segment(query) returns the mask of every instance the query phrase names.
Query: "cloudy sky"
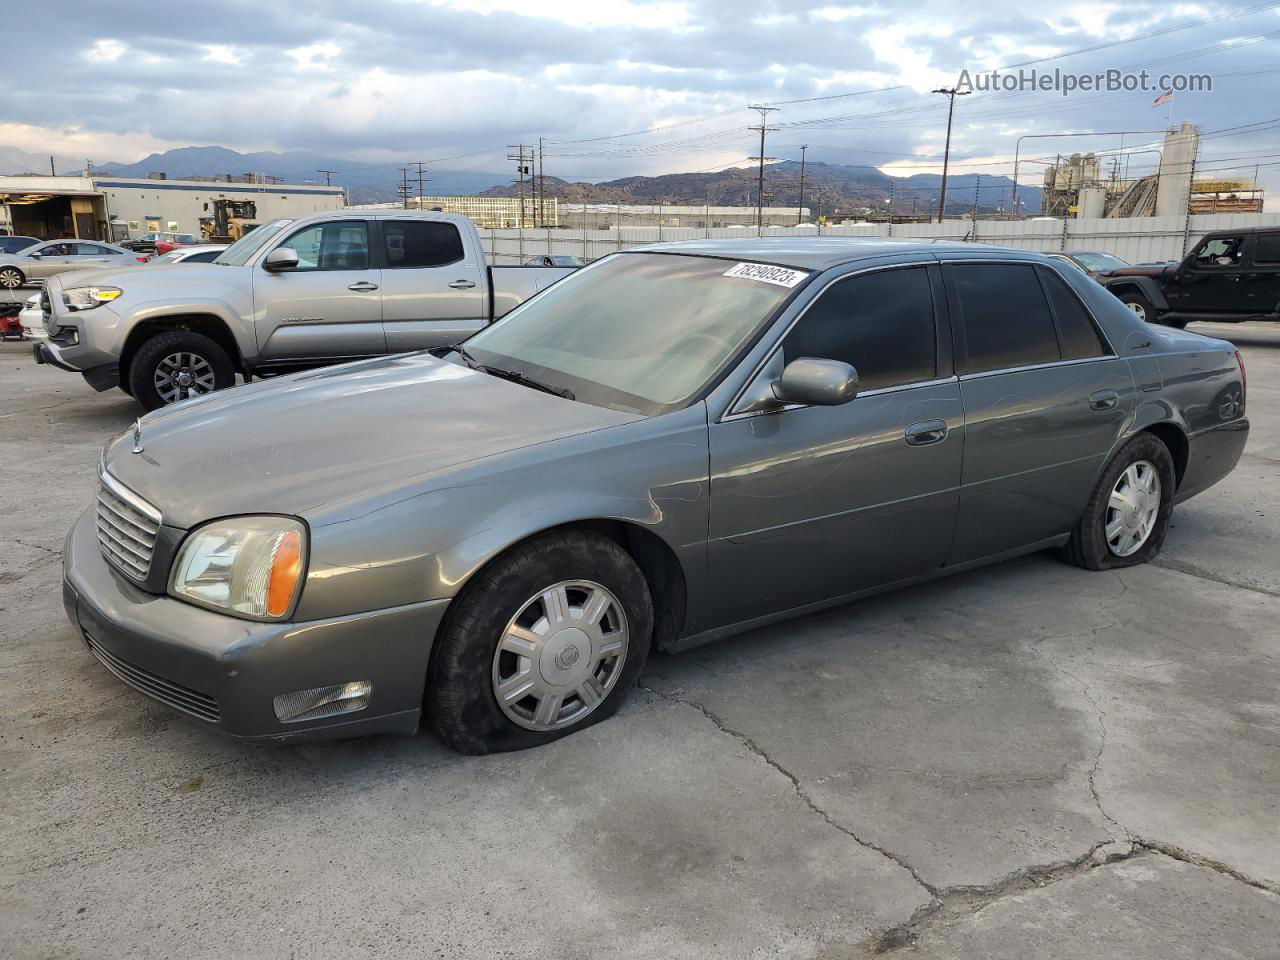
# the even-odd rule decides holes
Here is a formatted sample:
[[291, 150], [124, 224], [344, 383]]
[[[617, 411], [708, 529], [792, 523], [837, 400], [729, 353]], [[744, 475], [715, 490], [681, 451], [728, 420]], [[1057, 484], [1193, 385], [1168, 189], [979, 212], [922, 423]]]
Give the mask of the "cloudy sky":
[[[804, 143], [810, 160], [877, 165], [894, 173], [939, 169], [947, 99], [929, 92], [961, 75], [1037, 61], [1037, 69], [1092, 73], [1110, 68], [1212, 74], [1213, 90], [1175, 95], [1171, 119], [1195, 122], [1206, 133], [1201, 160], [1224, 176], [1261, 178], [1280, 189], [1280, 3], [1058, 3], [865, 3], [746, 0], [392, 0], [273, 2], [230, 0], [208, 5], [61, 0], [44, 8], [6, 48], [6, 95], [0, 98], [0, 147], [59, 158], [59, 166], [74, 169], [86, 160], [128, 162], [173, 146], [217, 144], [240, 150], [315, 150], [364, 169], [422, 158], [440, 169], [504, 171], [507, 144], [546, 138], [547, 174], [595, 178], [714, 168], [742, 161], [756, 151], [749, 103], [773, 104], [768, 155], [795, 159]], [[1027, 134], [1162, 129], [1171, 115], [1148, 90], [1125, 93], [985, 92], [957, 99], [952, 161], [964, 172], [1010, 172], [1016, 139]], [[1117, 150], [1120, 136], [1023, 140], [1031, 165], [1060, 151]], [[1125, 158], [1132, 174], [1154, 165], [1156, 155], [1133, 152]], [[1159, 135], [1133, 133], [1123, 142], [1143, 147]]]

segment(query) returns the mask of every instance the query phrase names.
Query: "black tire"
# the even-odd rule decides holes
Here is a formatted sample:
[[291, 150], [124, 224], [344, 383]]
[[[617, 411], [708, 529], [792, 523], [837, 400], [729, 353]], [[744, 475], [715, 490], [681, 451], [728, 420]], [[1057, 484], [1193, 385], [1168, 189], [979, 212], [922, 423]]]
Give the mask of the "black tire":
[[1156, 311], [1150, 302], [1141, 292], [1134, 290], [1128, 290], [1117, 295], [1119, 300], [1127, 306], [1141, 319], [1149, 323], [1159, 322], [1156, 317]]
[[235, 382], [235, 369], [231, 359], [223, 348], [206, 336], [188, 331], [172, 331], [159, 334], [144, 342], [134, 355], [127, 370], [122, 372], [121, 381], [128, 384], [127, 391], [148, 410], [154, 410], [166, 405], [166, 400], [160, 395], [155, 382], [157, 367], [164, 358], [174, 353], [189, 353], [201, 358], [212, 368], [214, 383], [213, 389], [218, 390], [233, 386]]
[[[1063, 549], [1064, 559], [1076, 566], [1095, 571], [1133, 566], [1147, 562], [1158, 554], [1168, 529], [1173, 509], [1173, 498], [1176, 491], [1176, 474], [1172, 456], [1164, 443], [1152, 434], [1143, 432], [1131, 439], [1116, 453], [1103, 471], [1082, 515]], [[1155, 467], [1160, 483], [1160, 506], [1150, 533], [1140, 548], [1129, 556], [1118, 556], [1110, 547], [1105, 532], [1110, 496], [1118, 480], [1129, 466], [1140, 461], [1146, 461]]]
[[[524, 749], [545, 744], [613, 716], [635, 684], [648, 655], [653, 629], [653, 607], [647, 584], [635, 561], [613, 541], [589, 531], [570, 530], [541, 535], [514, 547], [477, 574], [454, 601], [435, 644], [424, 697], [424, 709], [428, 725], [441, 740], [462, 753], [477, 754]], [[551, 585], [574, 579], [594, 581], [612, 592], [625, 612], [629, 641], [617, 680], [594, 709], [572, 725], [553, 730], [531, 730], [514, 723], [499, 706], [493, 685], [493, 665], [498, 642], [508, 624], [530, 598]]]
[[11, 265], [6, 265], [0, 269], [0, 289], [15, 290], [20, 289], [26, 282], [26, 277], [20, 269]]

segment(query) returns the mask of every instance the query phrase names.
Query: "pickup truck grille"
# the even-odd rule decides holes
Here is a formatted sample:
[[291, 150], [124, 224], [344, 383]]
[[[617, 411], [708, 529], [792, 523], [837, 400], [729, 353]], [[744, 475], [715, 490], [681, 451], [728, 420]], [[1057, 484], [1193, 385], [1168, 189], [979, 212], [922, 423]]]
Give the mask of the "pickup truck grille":
[[52, 324], [52, 313], [50, 297], [47, 289], [42, 289], [39, 302], [44, 326], [47, 333], [53, 333], [54, 331]]
[[149, 572], [161, 518], [160, 512], [151, 505], [104, 472], [102, 476], [97, 498], [96, 523], [99, 545], [105, 559], [123, 574], [138, 583], [144, 582]]

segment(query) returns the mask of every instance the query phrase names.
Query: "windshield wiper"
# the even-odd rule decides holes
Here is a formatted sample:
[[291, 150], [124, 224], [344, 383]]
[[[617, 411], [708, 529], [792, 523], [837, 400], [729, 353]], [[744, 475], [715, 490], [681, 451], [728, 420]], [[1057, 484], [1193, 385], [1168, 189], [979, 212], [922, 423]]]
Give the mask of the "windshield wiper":
[[475, 363], [476, 368], [490, 375], [503, 379], [572, 401], [576, 399], [575, 394], [569, 389], [556, 387], [529, 377], [520, 371], [510, 370]]
[[468, 367], [502, 379], [570, 400], [576, 400], [575, 394], [567, 388], [559, 388], [532, 378], [519, 371], [482, 364], [459, 343], [445, 348], [433, 348], [432, 353], [438, 350], [457, 353]]

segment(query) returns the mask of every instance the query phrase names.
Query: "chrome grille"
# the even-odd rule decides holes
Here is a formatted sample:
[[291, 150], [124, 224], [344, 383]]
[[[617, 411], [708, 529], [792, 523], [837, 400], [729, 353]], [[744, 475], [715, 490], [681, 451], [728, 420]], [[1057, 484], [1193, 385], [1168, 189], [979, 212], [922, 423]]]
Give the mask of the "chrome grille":
[[212, 697], [163, 678], [116, 656], [104, 648], [88, 634], [84, 633], [85, 640], [90, 650], [105, 667], [121, 681], [143, 693], [174, 708], [203, 720], [216, 723], [220, 720], [220, 711], [217, 701]]
[[100, 548], [107, 561], [131, 579], [140, 583], [145, 581], [149, 572], [161, 518], [159, 511], [104, 472], [101, 477], [97, 500], [96, 518], [97, 534]]

